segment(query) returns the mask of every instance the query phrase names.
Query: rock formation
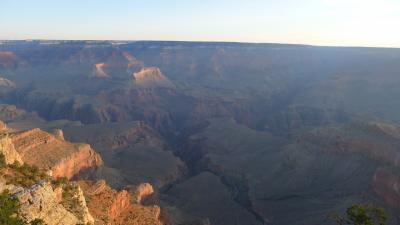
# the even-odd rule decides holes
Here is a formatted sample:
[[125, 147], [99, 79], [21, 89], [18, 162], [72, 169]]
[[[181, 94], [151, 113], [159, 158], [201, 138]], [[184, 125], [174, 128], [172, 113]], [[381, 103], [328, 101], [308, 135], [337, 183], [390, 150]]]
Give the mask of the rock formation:
[[105, 72], [103, 68], [104, 68], [105, 64], [103, 63], [97, 63], [99, 64], [95, 64], [94, 67], [92, 75], [94, 77], [102, 78], [106, 78], [110, 76]]
[[154, 194], [154, 190], [151, 184], [147, 183], [143, 183], [143, 184], [138, 185], [135, 189], [133, 197], [134, 197], [134, 201], [138, 204], [143, 204], [146, 199], [150, 197]]
[[0, 132], [5, 131], [7, 128], [6, 124], [0, 120]]
[[41, 183], [33, 186], [15, 194], [15, 195], [19, 200], [21, 204], [20, 213], [24, 221], [30, 222], [37, 218], [42, 219], [45, 223], [49, 225], [64, 224], [69, 224], [74, 225], [80, 222], [72, 213], [67, 211], [61, 204], [56, 201], [56, 196], [50, 184], [48, 183]]
[[129, 53], [118, 50], [114, 50], [108, 57], [104, 62], [94, 64], [93, 69], [91, 76], [92, 77], [100, 78], [123, 77], [127, 78], [132, 73], [138, 70], [143, 67], [143, 63], [139, 61], [131, 55]]
[[60, 129], [54, 129], [53, 131], [53, 135], [60, 140], [65, 140], [64, 138], [64, 134], [62, 130]]
[[14, 145], [12, 141], [8, 136], [7, 134], [1, 134], [0, 132], [0, 153], [4, 155], [6, 164], [11, 164], [15, 162], [22, 164], [23, 161], [22, 161], [21, 157], [17, 151], [15, 150]]
[[39, 129], [33, 129], [31, 130], [13, 133], [9, 134], [16, 149], [25, 163], [47, 170], [51, 170], [54, 177], [64, 177], [71, 178], [82, 170], [101, 165], [102, 161], [99, 155], [87, 144], [77, 144], [68, 142], [56, 137], [53, 135]]
[[[19, 206], [18, 215], [25, 223], [29, 223], [37, 219], [41, 219], [46, 225], [57, 225], [61, 224], [65, 225], [88, 224], [94, 224], [94, 219], [90, 214], [86, 206], [86, 201], [79, 187], [72, 194], [74, 198], [65, 197], [63, 192], [68, 191], [58, 188], [54, 188], [50, 182], [46, 181], [41, 181], [29, 187], [25, 187], [12, 184], [6, 184], [10, 182], [5, 179], [0, 177], [0, 192], [6, 190], [15, 198], [19, 200]], [[66, 208], [66, 205], [72, 205], [76, 208]]]
[[170, 80], [163, 74], [159, 68], [155, 67], [144, 67], [139, 71], [132, 74], [133, 84], [138, 87], [142, 88], [163, 87], [168, 87], [170, 88], [174, 86]]
[[0, 87], [3, 88], [15, 88], [16, 86], [17, 85], [13, 82], [5, 78], [1, 77], [0, 78]]
[[110, 224], [117, 225], [146, 225], [144, 224], [153, 225], [161, 225], [160, 216], [160, 208], [157, 206], [145, 206], [131, 202], [131, 195], [125, 190], [119, 192], [110, 188], [104, 181], [99, 181], [95, 183], [86, 181], [79, 183], [83, 190], [85, 197], [89, 200], [88, 207], [90, 212], [95, 218], [95, 225], [106, 225]]

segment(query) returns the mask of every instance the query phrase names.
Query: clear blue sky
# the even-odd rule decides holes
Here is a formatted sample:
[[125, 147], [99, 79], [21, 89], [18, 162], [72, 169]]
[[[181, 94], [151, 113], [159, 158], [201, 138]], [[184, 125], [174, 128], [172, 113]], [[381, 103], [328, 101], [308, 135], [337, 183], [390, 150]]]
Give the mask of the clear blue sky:
[[400, 0], [144, 0], [140, 1], [134, 0], [0, 0], [0, 39], [108, 39], [131, 40], [173, 40], [218, 41], [270, 42], [315, 44], [320, 45], [344, 45], [400, 47]]

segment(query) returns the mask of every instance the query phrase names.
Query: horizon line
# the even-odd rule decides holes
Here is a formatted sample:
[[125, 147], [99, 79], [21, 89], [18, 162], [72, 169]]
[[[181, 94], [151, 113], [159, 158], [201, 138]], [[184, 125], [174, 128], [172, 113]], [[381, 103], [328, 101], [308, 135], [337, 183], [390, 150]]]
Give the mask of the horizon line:
[[77, 42], [81, 41], [84, 42], [139, 42], [165, 42], [188, 43], [209, 43], [242, 44], [249, 44], [260, 45], [264, 44], [277, 45], [288, 45], [308, 47], [320, 47], [353, 48], [369, 48], [392, 49], [400, 49], [400, 47], [378, 46], [344, 45], [330, 45], [316, 44], [294, 43], [272, 42], [259, 42], [253, 41], [255, 42], [243, 41], [223, 41], [219, 40], [215, 41], [193, 40], [179, 40], [145, 39], [141, 39], [137, 40], [131, 39], [46, 39], [41, 38], [37, 39], [0, 39], [0, 45], [1, 42], [22, 41], [63, 41], [68, 42], [68, 41], [72, 42], [76, 41]]

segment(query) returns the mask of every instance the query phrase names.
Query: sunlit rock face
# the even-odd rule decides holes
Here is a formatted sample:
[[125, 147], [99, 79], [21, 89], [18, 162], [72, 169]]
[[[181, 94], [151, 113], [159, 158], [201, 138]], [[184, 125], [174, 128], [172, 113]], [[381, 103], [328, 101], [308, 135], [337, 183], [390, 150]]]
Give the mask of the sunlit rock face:
[[7, 129], [7, 125], [2, 121], [0, 119], [0, 132], [5, 131]]
[[29, 187], [24, 187], [7, 184], [0, 178], [0, 191], [8, 190], [11, 195], [19, 201], [19, 217], [26, 223], [30, 223], [36, 219], [42, 220], [47, 224], [51, 225], [64, 224], [68, 225], [85, 224], [94, 224], [94, 220], [92, 216], [89, 212], [86, 206], [86, 201], [80, 188], [78, 186], [75, 193], [70, 193], [78, 200], [74, 204], [75, 209], [72, 211], [64, 206], [65, 202], [71, 199], [63, 199], [63, 190], [59, 188], [54, 188], [50, 182], [45, 181], [41, 181]]
[[168, 79], [161, 71], [159, 68], [155, 67], [144, 67], [140, 71], [132, 73], [133, 84], [138, 87], [144, 88], [159, 87], [168, 87], [172, 88], [173, 84]]
[[22, 164], [22, 159], [20, 155], [15, 149], [14, 145], [12, 141], [8, 136], [7, 134], [1, 134], [0, 132], [0, 153], [4, 156], [6, 164], [12, 164], [15, 162]]
[[97, 182], [80, 182], [80, 186], [82, 187], [85, 197], [90, 200], [88, 204], [89, 210], [95, 218], [95, 224], [104, 225], [111, 223], [117, 225], [125, 225], [148, 224], [160, 225], [163, 224], [160, 219], [160, 209], [157, 205], [146, 206], [139, 204], [141, 203], [132, 202], [132, 196], [125, 190], [117, 191], [109, 187], [105, 181], [101, 180]]
[[64, 177], [71, 178], [83, 170], [94, 167], [100, 166], [102, 163], [100, 156], [87, 144], [78, 144], [67, 142], [60, 138], [39, 129], [33, 129], [31, 130], [23, 131], [10, 134], [11, 139], [17, 151], [25, 163], [36, 166], [43, 169], [52, 171], [52, 175], [55, 177]]

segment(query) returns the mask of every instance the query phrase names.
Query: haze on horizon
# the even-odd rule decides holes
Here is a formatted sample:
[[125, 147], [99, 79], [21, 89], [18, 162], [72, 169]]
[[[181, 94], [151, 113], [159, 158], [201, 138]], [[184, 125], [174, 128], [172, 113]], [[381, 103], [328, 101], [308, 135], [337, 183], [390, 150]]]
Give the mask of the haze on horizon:
[[101, 40], [171, 40], [194, 41], [224, 41], [247, 42], [288, 43], [320, 45], [347, 46], [400, 47], [400, 32], [398, 28], [400, 24], [400, 1], [396, 0], [284, 0], [280, 1], [268, 0], [254, 0], [250, 1], [234, 0], [172, 0], [168, 1], [158, 0], [136, 1], [119, 0], [111, 2], [104, 0], [87, 0], [83, 1], [73, 0], [0, 0], [0, 40], [29, 39]]

